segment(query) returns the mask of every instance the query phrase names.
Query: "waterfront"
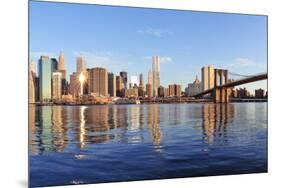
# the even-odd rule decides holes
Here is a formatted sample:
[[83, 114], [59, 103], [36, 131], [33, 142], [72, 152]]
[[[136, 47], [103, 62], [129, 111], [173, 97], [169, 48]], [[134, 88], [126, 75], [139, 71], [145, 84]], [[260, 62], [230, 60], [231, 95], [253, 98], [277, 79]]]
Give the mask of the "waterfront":
[[62, 185], [72, 184], [155, 179], [230, 174], [267, 172], [267, 103], [230, 103], [221, 105], [209, 103], [186, 104], [152, 104], [130, 105], [105, 105], [83, 106], [29, 106], [29, 113], [30, 186]]

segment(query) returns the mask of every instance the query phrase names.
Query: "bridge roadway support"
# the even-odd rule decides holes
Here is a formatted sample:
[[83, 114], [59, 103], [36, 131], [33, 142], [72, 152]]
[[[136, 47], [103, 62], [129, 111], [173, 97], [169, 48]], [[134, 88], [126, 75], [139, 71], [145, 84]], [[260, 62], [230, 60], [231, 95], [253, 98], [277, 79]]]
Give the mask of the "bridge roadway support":
[[227, 103], [230, 101], [231, 89], [231, 88], [222, 87], [218, 87], [227, 83], [228, 81], [228, 70], [220, 69], [215, 69], [214, 78], [214, 84], [213, 97], [214, 103]]

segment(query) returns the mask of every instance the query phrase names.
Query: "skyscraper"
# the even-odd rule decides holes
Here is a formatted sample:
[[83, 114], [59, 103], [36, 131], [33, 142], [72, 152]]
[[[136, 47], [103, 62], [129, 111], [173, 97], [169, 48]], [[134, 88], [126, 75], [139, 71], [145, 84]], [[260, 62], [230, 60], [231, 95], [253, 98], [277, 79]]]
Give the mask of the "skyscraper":
[[169, 85], [169, 96], [175, 96], [180, 97], [181, 95], [181, 85], [176, 84], [173, 84]]
[[61, 90], [62, 78], [62, 73], [58, 71], [57, 72], [53, 72], [52, 77], [52, 99], [55, 100], [60, 100], [61, 98], [61, 92], [62, 94]]
[[28, 72], [29, 78], [29, 90], [28, 95], [29, 93], [29, 103], [35, 103], [36, 99], [36, 78], [35, 67], [35, 63], [33, 62], [32, 61], [29, 65], [29, 74]]
[[151, 84], [147, 83], [149, 84], [146, 84], [146, 93], [148, 97], [153, 97], [153, 90], [151, 89], [153, 89]]
[[107, 70], [104, 68], [96, 67], [98, 68], [94, 68], [90, 69], [89, 76], [89, 90], [90, 94], [91, 92], [95, 93], [99, 95], [108, 96], [108, 77]]
[[202, 89], [201, 83], [198, 78], [196, 74], [196, 78], [194, 82], [193, 83], [189, 83], [187, 88], [185, 90], [186, 95], [189, 96], [193, 96], [201, 92], [201, 87]]
[[58, 69], [58, 62], [56, 58], [51, 58], [51, 60], [53, 68], [52, 67], [53, 71], [59, 70]]
[[201, 75], [202, 79], [201, 77], [202, 83], [202, 91], [204, 91], [210, 89], [214, 87], [214, 66], [212, 65], [208, 66], [205, 66], [201, 68]]
[[121, 74], [120, 75], [122, 79], [122, 81], [124, 85], [125, 89], [127, 89], [127, 85], [128, 77], [127, 72], [123, 71], [119, 73]]
[[58, 69], [59, 70], [65, 70], [65, 63], [64, 65], [65, 61], [64, 58], [64, 54], [62, 51], [59, 56]]
[[163, 86], [159, 86], [158, 91], [158, 96], [160, 97], [164, 97], [165, 95], [165, 88]]
[[139, 77], [139, 81], [138, 96], [139, 96], [143, 97], [145, 93], [145, 87], [144, 83], [143, 76], [141, 73]]
[[74, 97], [78, 97], [80, 93], [80, 89], [79, 76], [76, 72], [72, 72], [74, 73], [70, 75], [70, 79], [69, 88], [68, 87], [69, 91], [69, 95], [70, 94]]
[[52, 62], [49, 58], [48, 56], [41, 56], [39, 60], [39, 97], [40, 101], [47, 101], [51, 99], [52, 97], [52, 77], [53, 67]]
[[123, 80], [121, 76], [116, 76], [116, 95], [119, 97], [124, 97], [125, 94], [124, 89], [125, 91]]
[[152, 82], [153, 88], [153, 96], [158, 96], [158, 88], [160, 85], [160, 57], [158, 56], [153, 56], [152, 59], [152, 68], [153, 84]]
[[85, 72], [87, 67], [86, 68], [86, 63], [85, 59], [81, 56], [79, 56], [79, 58], [78, 56], [76, 60], [77, 66], [77, 73]]
[[148, 75], [148, 84], [151, 84], [152, 87], [153, 84], [153, 75], [151, 70], [149, 70]]
[[139, 77], [139, 86], [145, 87], [144, 86], [143, 74], [140, 74]]
[[36, 63], [34, 61], [31, 61], [30, 65], [29, 63], [29, 71], [34, 72], [32, 73], [36, 74]]
[[115, 97], [116, 95], [116, 78], [114, 74], [112, 73], [108, 73], [108, 92], [111, 97]]
[[57, 67], [57, 70], [62, 73], [62, 85], [61, 83], [62, 90], [61, 88], [62, 94], [66, 94], [67, 92], [67, 83], [66, 76], [67, 78], [67, 73], [65, 69], [65, 62], [64, 53], [62, 52], [60, 52], [59, 58], [57, 59], [59, 59]]

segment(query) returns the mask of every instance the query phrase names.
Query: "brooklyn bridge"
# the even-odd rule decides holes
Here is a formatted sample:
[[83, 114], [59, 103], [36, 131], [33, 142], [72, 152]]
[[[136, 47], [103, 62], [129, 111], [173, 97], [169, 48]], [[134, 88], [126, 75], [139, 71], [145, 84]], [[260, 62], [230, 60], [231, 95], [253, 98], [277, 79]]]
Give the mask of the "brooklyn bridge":
[[252, 75], [243, 75], [235, 73], [233, 73], [226, 69], [214, 69], [214, 87], [203, 91], [193, 96], [193, 97], [198, 98], [202, 98], [207, 95], [209, 95], [213, 101], [213, 102], [218, 103], [226, 103], [230, 101], [231, 91], [233, 87], [241, 85], [258, 81], [265, 80], [269, 77], [268, 76], [266, 72]]

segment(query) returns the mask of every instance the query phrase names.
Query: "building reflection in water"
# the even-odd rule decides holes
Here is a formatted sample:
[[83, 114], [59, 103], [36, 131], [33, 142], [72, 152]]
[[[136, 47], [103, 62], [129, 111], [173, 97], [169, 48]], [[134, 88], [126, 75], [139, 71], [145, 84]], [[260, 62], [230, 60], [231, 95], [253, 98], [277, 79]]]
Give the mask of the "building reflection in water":
[[78, 147], [82, 149], [83, 148], [85, 147], [86, 141], [86, 137], [85, 122], [86, 122], [85, 115], [85, 111], [87, 108], [86, 106], [82, 106], [78, 109], [80, 110], [79, 116], [80, 114], [79, 119], [79, 126], [78, 133], [80, 133], [76, 135], [78, 135]]
[[50, 109], [52, 109], [52, 132], [53, 144], [55, 147], [56, 151], [61, 152], [63, 152], [68, 142], [67, 133], [67, 129], [65, 119], [66, 112], [64, 107], [60, 106], [54, 106]]
[[215, 138], [223, 136], [227, 142], [227, 124], [232, 122], [234, 117], [235, 110], [233, 104], [203, 104], [202, 107], [202, 126], [204, 139], [206, 143], [211, 144], [213, 143]]
[[36, 121], [36, 117], [38, 118], [38, 114], [36, 115], [36, 106], [34, 105], [29, 105], [29, 110], [28, 115], [29, 115], [28, 119], [29, 125], [29, 148], [33, 154], [39, 154], [39, 146], [40, 140], [41, 138], [37, 136], [39, 131], [39, 130], [36, 125], [37, 119]]
[[140, 106], [138, 105], [134, 105], [136, 106], [132, 106], [129, 111], [130, 115], [129, 113], [130, 121], [130, 127], [129, 129], [134, 131], [139, 129], [140, 127]]
[[[63, 106], [41, 106], [43, 107], [30, 106], [29, 109], [30, 149], [33, 154], [40, 154], [53, 151], [62, 152], [71, 144], [76, 144], [77, 148], [81, 149], [85, 148], [88, 144], [93, 144], [107, 142], [112, 139], [116, 139], [126, 143], [131, 142], [137, 143], [144, 141], [144, 137], [142, 129], [144, 125], [148, 125], [151, 133], [151, 137], [152, 141], [155, 146], [161, 146], [162, 135], [160, 126], [160, 104], [152, 104], [143, 106], [117, 106], [113, 105], [95, 106], [88, 107], [84, 106], [75, 106], [71, 107]], [[233, 121], [235, 110], [233, 104], [202, 104], [202, 126], [204, 139], [208, 144], [212, 144], [217, 137], [226, 137], [223, 140], [227, 141], [227, 129], [226, 125]], [[162, 118], [169, 118], [169, 121], [176, 124], [180, 124], [180, 108], [172, 106], [169, 110], [169, 117], [161, 117]], [[127, 131], [129, 130], [132, 136], [128, 138]], [[72, 146], [68, 149], [75, 149]]]
[[155, 145], [160, 145], [161, 140], [161, 136], [160, 121], [160, 108], [159, 104], [148, 105], [147, 115], [148, 113], [148, 117], [147, 119], [148, 123], [147, 123], [151, 131], [152, 136], [152, 140]]

